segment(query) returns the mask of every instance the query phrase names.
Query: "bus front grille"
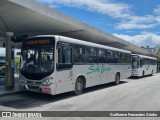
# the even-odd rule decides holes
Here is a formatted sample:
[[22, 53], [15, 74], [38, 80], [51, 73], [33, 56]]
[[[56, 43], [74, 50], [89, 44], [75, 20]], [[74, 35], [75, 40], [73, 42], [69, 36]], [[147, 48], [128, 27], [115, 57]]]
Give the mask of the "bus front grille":
[[27, 81], [27, 84], [34, 85], [41, 85], [43, 83], [41, 82], [29, 81]]
[[32, 86], [28, 85], [28, 87], [27, 85], [28, 89], [33, 90], [40, 91], [40, 87], [38, 86]]

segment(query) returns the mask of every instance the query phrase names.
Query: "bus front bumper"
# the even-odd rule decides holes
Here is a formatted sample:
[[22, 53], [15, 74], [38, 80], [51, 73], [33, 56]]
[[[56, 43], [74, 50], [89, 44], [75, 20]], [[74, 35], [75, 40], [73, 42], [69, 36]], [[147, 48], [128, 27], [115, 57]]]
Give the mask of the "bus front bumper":
[[130, 76], [139, 76], [138, 71], [139, 70], [132, 70], [132, 75]]
[[55, 93], [56, 84], [52, 84], [47, 86], [37, 85], [33, 85], [21, 83], [19, 83], [19, 86], [20, 90], [31, 91], [41, 93], [49, 94], [54, 95]]

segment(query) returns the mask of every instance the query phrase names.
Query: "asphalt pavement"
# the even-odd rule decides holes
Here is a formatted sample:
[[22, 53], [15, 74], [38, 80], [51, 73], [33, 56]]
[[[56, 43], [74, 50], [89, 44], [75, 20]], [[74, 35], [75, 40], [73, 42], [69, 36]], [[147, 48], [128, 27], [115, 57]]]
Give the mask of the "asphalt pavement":
[[[8, 95], [0, 97], [0, 111], [35, 111], [160, 111], [160, 73], [155, 74], [155, 75], [142, 78], [131, 78], [123, 80], [119, 83], [121, 84], [117, 86], [115, 86], [111, 83], [97, 86], [89, 88], [86, 89], [82, 95], [76, 96], [71, 92], [53, 96], [49, 95], [31, 92], [28, 92], [20, 91], [13, 94]], [[140, 117], [142, 118], [136, 118], [141, 120], [146, 119], [144, 120], [157, 119], [157, 120], [160, 118], [144, 118]], [[128, 119], [126, 118], [110, 118], [111, 120], [114, 119]], [[71, 118], [74, 119], [80, 119], [78, 118]], [[135, 118], [129, 118], [134, 120]], [[53, 119], [51, 118], [45, 118], [48, 119]], [[88, 118], [82, 118], [85, 119], [90, 119]], [[63, 119], [67, 119], [65, 118], [60, 118]], [[97, 118], [95, 119], [99, 119], [101, 118]], [[59, 118], [54, 118], [57, 119]]]
[[[0, 78], [0, 87], [3, 86], [5, 86], [5, 78]], [[18, 79], [20, 78], [16, 77], [14, 79], [14, 84], [18, 84]]]

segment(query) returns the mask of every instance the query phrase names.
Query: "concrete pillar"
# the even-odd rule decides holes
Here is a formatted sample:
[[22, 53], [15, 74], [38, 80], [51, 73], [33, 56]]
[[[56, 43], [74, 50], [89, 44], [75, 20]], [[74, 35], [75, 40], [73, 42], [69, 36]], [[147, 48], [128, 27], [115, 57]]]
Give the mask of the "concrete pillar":
[[10, 90], [14, 89], [14, 58], [13, 47], [11, 41], [12, 38], [14, 34], [11, 32], [6, 32], [6, 46], [5, 44], [6, 48], [6, 72], [5, 79], [6, 77], [5, 82], [5, 86], [6, 90]]

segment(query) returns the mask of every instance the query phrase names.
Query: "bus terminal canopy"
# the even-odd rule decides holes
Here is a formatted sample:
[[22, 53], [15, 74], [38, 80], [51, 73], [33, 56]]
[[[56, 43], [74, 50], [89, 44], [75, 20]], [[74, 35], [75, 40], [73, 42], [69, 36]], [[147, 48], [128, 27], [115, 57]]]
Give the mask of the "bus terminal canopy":
[[112, 35], [97, 29], [80, 21], [70, 17], [53, 9], [47, 7], [39, 3], [34, 0], [0, 0], [0, 41], [5, 41], [4, 37], [3, 37], [5, 32], [13, 32], [15, 36], [22, 36], [26, 35], [28, 36], [52, 34], [60, 35], [69, 37], [97, 43], [110, 46], [128, 50], [132, 51], [134, 53], [138, 53], [148, 55], [152, 55], [149, 51], [139, 47]]

